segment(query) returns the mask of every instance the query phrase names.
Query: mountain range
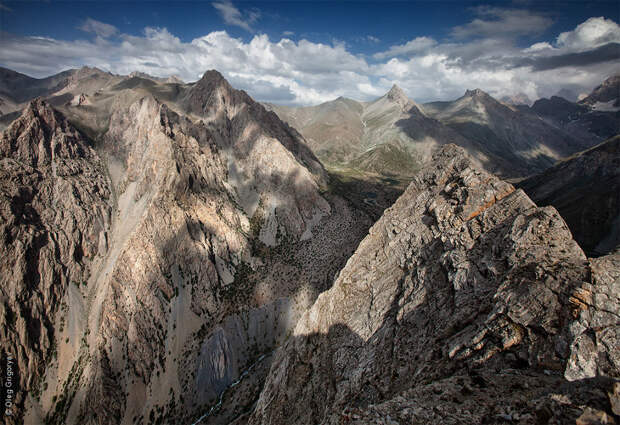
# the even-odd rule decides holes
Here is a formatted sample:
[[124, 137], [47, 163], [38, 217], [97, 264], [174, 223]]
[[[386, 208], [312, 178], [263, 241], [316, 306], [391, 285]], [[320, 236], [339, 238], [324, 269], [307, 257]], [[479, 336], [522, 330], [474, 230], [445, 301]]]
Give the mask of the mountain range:
[[[371, 224], [370, 217], [327, 189], [326, 172], [299, 135], [243, 92], [234, 89], [215, 71], [206, 72], [201, 80], [187, 87], [134, 77], [120, 78], [89, 69], [85, 81], [71, 81], [48, 100], [34, 99], [3, 134], [0, 143], [2, 170], [2, 265], [2, 348], [16, 354], [20, 390], [15, 401], [26, 423], [104, 423], [168, 421], [172, 418], [197, 416], [256, 359], [271, 352], [318, 293], [326, 289]], [[154, 94], [170, 100], [178, 92], [174, 102], [162, 103]], [[86, 102], [63, 101], [81, 96]]]
[[477, 88], [452, 102], [415, 103], [397, 86], [371, 103], [342, 98], [316, 106], [297, 108], [256, 102], [213, 69], [191, 84], [134, 73], [125, 77], [86, 67], [38, 80], [3, 68], [0, 73], [0, 217], [0, 328], [2, 357], [14, 359], [14, 416], [5, 416], [9, 424], [138, 424], [491, 423], [613, 423], [620, 413], [620, 327], [619, 174], [616, 98], [618, 78], [608, 80], [579, 103], [553, 99], [518, 106], [503, 104]]
[[[562, 158], [588, 148], [618, 133], [619, 118], [614, 108], [601, 108], [600, 102], [593, 106], [597, 91], [606, 90], [607, 96], [614, 92], [618, 98], [618, 79], [609, 79], [588, 98], [577, 104], [558, 97], [538, 100], [530, 107], [526, 105], [516, 106], [500, 102], [480, 89], [469, 90], [460, 98], [453, 101], [428, 103], [420, 105], [409, 99], [399, 87], [395, 86], [385, 95], [372, 102], [358, 102], [351, 99], [341, 98], [312, 107], [286, 107], [270, 104], [265, 106], [278, 114], [281, 119], [299, 130], [320, 160], [332, 168], [342, 167], [391, 176], [409, 176], [427, 162], [433, 149], [445, 143], [454, 143], [465, 148], [487, 170], [507, 178], [521, 178], [538, 173]], [[579, 117], [569, 118], [577, 112]]]

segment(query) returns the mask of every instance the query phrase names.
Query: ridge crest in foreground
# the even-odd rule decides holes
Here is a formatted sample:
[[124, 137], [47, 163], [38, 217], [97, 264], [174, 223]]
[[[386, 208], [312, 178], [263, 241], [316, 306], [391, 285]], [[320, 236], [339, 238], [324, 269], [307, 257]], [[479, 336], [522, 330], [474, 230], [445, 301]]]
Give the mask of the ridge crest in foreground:
[[293, 336], [277, 355], [250, 423], [314, 423], [317, 417], [323, 423], [379, 423], [388, 416], [399, 423], [499, 423], [509, 416], [533, 424], [540, 415], [560, 422], [573, 421], [583, 413], [583, 406], [592, 405], [593, 414], [612, 415], [607, 391], [611, 391], [612, 379], [618, 377], [620, 358], [611, 348], [617, 340], [618, 278], [612, 265], [615, 257], [602, 257], [593, 268], [554, 207], [539, 208], [520, 190], [490, 174], [477, 169], [462, 148], [448, 144], [434, 155], [433, 162], [418, 173], [406, 191], [371, 229], [330, 289], [322, 294], [298, 323]]

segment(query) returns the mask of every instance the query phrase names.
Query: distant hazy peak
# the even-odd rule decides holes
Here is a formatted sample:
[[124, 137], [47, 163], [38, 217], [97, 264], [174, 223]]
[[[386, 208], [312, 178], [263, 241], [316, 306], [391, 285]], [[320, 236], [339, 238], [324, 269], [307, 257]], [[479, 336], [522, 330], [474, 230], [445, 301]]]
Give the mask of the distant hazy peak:
[[405, 93], [398, 85], [394, 84], [390, 90], [382, 97], [391, 102], [393, 102], [400, 106], [405, 112], [411, 112], [415, 109], [422, 115], [426, 116], [423, 108], [414, 101], [407, 97]]
[[74, 75], [81, 77], [90, 76], [88, 75], [102, 74], [111, 75], [111, 73], [100, 69], [96, 67], [95, 67], [84, 66], [78, 69], [77, 69]]
[[498, 99], [503, 103], [511, 105], [526, 105], [531, 106], [533, 102], [531, 100], [525, 93], [518, 93], [510, 95], [506, 95]]
[[586, 97], [578, 102], [592, 106], [600, 102], [604, 103], [614, 101], [614, 106], [620, 106], [620, 74], [616, 74], [606, 79], [602, 84], [598, 86]]
[[489, 94], [478, 88], [471, 90], [466, 90], [464, 97], [481, 98], [488, 98], [492, 97]]
[[620, 73], [607, 78], [602, 84], [602, 86], [607, 86], [616, 84], [620, 84]]
[[170, 75], [166, 80], [167, 83], [176, 83], [183, 84], [184, 82], [179, 76], [175, 75]]

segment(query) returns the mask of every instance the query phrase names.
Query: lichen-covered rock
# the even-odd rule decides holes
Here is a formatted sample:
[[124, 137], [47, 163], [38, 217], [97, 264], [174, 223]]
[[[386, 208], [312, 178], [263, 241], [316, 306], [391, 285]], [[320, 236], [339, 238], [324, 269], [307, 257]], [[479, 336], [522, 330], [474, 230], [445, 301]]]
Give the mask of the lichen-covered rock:
[[[300, 319], [293, 335], [278, 352], [250, 423], [501, 423], [506, 421], [524, 423], [563, 423], [581, 416], [585, 405], [611, 413], [607, 394], [613, 377], [617, 377], [617, 288], [617, 268], [609, 258], [591, 266], [555, 208], [539, 208], [520, 190], [477, 168], [460, 147], [448, 146], [438, 151], [430, 164], [417, 175], [407, 190], [373, 227], [348, 262], [331, 289], [320, 295], [311, 309]], [[602, 336], [590, 345], [580, 341], [594, 332]], [[583, 302], [589, 290], [596, 301]]]

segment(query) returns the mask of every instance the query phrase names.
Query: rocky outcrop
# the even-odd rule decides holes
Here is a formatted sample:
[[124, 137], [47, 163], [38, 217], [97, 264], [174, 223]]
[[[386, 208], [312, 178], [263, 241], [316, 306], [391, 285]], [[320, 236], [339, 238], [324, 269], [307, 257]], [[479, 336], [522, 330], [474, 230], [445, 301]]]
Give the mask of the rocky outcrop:
[[287, 126], [279, 119], [275, 113], [268, 111], [260, 104], [251, 99], [244, 91], [233, 89], [220, 73], [214, 70], [206, 72], [200, 80], [192, 86], [180, 100], [180, 104], [190, 113], [221, 124], [228, 132], [225, 144], [233, 145], [240, 154], [245, 154], [252, 144], [257, 142], [258, 136], [264, 135], [277, 140], [302, 164], [312, 173], [320, 184], [325, 184], [326, 175], [323, 168], [297, 131]]
[[14, 357], [17, 379], [13, 378], [16, 395], [13, 417], [19, 419], [27, 395], [37, 399], [43, 390], [42, 378], [47, 368], [57, 361], [59, 335], [71, 325], [65, 321], [71, 291], [79, 294], [91, 275], [90, 263], [107, 252], [110, 222], [112, 213], [110, 181], [107, 177], [104, 163], [91, 147], [87, 139], [44, 101], [36, 100], [30, 103], [22, 115], [0, 136], [0, 214], [1, 250], [0, 267], [0, 330], [3, 361], [9, 353]]
[[[3, 212], [6, 256], [3, 263], [2, 333], [11, 343], [4, 349], [15, 357], [23, 380], [15, 418], [26, 423], [63, 424], [189, 422], [209, 411], [225, 391], [229, 399], [211, 419], [226, 422], [239, 416], [238, 406], [251, 406], [257, 398], [274, 349], [288, 333], [300, 315], [331, 282], [370, 226], [369, 218], [326, 189], [326, 173], [297, 134], [222, 79], [210, 89], [229, 100], [223, 103], [205, 103], [208, 107], [200, 113], [185, 115], [180, 102], [164, 103], [139, 88], [113, 86], [87, 95], [88, 105], [74, 106], [63, 103], [58, 107], [94, 137], [90, 139], [71, 125], [61, 112], [38, 100], [1, 136]], [[151, 90], [168, 90], [168, 84], [152, 81]], [[94, 83], [101, 79], [96, 70], [84, 76]], [[202, 99], [215, 99], [203, 85]], [[250, 377], [247, 372], [252, 364], [259, 363]], [[244, 377], [243, 385], [232, 385]]]
[[616, 136], [592, 148], [564, 160], [542, 173], [520, 182], [519, 186], [540, 206], [550, 205], [556, 208], [567, 223], [575, 239], [589, 256], [600, 256], [613, 251], [620, 246], [620, 136]]
[[478, 169], [459, 147], [445, 146], [434, 156], [433, 162], [416, 175], [408, 189], [372, 228], [329, 290], [319, 296], [312, 308], [306, 312], [275, 359], [250, 423], [504, 423], [564, 423], [585, 416], [610, 417], [612, 413], [608, 393], [613, 394], [612, 381], [618, 377], [617, 341], [619, 302], [617, 294], [617, 255], [590, 262], [571, 236], [570, 231], [555, 209], [536, 206], [524, 192]]

